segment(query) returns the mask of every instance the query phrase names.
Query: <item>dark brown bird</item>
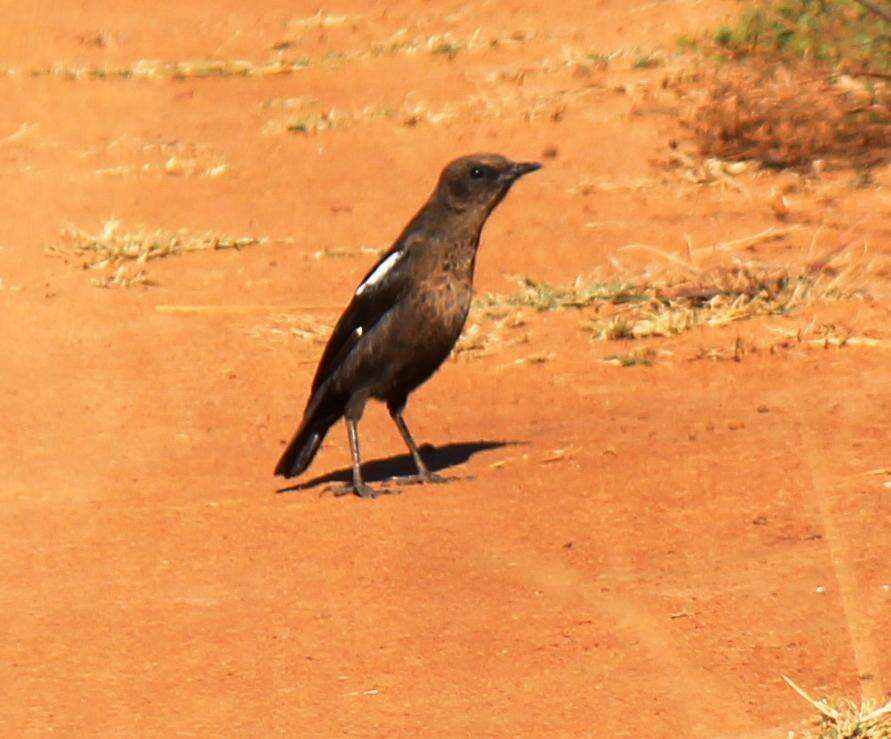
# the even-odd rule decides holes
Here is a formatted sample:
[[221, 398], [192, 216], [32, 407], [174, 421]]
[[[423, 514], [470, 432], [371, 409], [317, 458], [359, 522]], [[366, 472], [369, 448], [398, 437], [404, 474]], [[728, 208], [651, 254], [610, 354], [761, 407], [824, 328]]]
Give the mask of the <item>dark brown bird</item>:
[[391, 247], [365, 276], [333, 331], [318, 366], [302, 421], [276, 467], [275, 474], [290, 478], [307, 470], [330, 427], [343, 416], [346, 420], [353, 467], [352, 483], [343, 491], [374, 498], [376, 492], [363, 482], [357, 426], [369, 397], [384, 401], [414, 460], [418, 474], [395, 482], [445, 482], [426, 468], [402, 415], [409, 394], [428, 379], [449, 355], [461, 333], [471, 302], [475, 259], [484, 223], [518, 178], [541, 167], [537, 162], [516, 163], [496, 154], [477, 154], [456, 159], [446, 166], [433, 193]]

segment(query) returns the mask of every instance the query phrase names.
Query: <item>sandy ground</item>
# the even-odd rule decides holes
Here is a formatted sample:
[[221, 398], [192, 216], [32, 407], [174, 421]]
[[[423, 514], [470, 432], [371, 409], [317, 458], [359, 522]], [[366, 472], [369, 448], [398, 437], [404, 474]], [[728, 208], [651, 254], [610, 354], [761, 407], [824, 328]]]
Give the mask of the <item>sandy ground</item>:
[[[528, 345], [507, 346], [474, 361], [452, 361], [410, 401], [407, 417], [435, 466], [470, 479], [368, 501], [319, 495], [322, 486], [282, 493], [270, 471], [302, 408], [321, 344], [275, 331], [296, 315], [330, 324], [373, 258], [359, 247], [385, 248], [429, 192], [444, 162], [474, 150], [497, 150], [519, 159], [545, 158], [546, 168], [517, 187], [486, 228], [476, 282], [481, 291], [511, 292], [516, 273], [560, 283], [591, 272], [635, 242], [673, 251], [743, 237], [778, 224], [771, 203], [785, 173], [745, 174], [739, 188], [685, 182], [659, 165], [678, 131], [676, 108], [659, 91], [670, 64], [634, 65], [643, 55], [673, 53], [677, 36], [713, 26], [738, 6], [719, 2], [342, 2], [323, 17], [308, 3], [178, 0], [153, 4], [3, 3], [0, 127], [0, 309], [0, 449], [0, 686], [3, 736], [505, 736], [770, 737], [796, 727], [810, 712], [780, 680], [785, 673], [816, 694], [883, 697], [891, 687], [891, 579], [888, 349], [800, 347], [731, 361], [688, 361], [698, 350], [820, 319], [872, 336], [889, 327], [889, 275], [874, 277], [871, 300], [840, 302], [798, 315], [694, 331], [655, 344], [666, 352], [654, 366], [616, 367], [599, 360], [628, 349], [581, 332], [575, 310], [527, 316]], [[45, 254], [67, 225], [97, 232], [112, 217], [123, 225], [268, 238], [259, 246], [161, 259], [146, 265], [155, 287], [98, 289], [78, 263]], [[869, 188], [850, 188], [851, 172], [831, 173], [790, 197], [793, 236], [761, 247], [770, 257], [853, 238], [889, 254], [889, 171], [883, 169]], [[309, 59], [299, 72], [253, 78], [79, 79], [30, 72], [203, 59]], [[372, 407], [360, 426], [372, 480], [409, 467], [400, 439], [381, 407]], [[345, 433], [336, 426], [307, 478], [343, 473], [349, 461]], [[352, 112], [327, 131], [288, 132], [301, 107]], [[577, 63], [588, 52], [613, 56], [606, 69]], [[165, 312], [169, 305], [203, 306], [199, 312]], [[445, 38], [453, 53], [431, 53]], [[313, 256], [342, 248], [353, 256]]]

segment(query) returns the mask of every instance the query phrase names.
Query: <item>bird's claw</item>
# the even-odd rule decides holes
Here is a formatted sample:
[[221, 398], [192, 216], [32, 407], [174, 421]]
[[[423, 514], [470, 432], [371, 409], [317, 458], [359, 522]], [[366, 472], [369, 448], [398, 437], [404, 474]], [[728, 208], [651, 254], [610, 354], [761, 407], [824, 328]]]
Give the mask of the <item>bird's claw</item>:
[[328, 485], [322, 492], [322, 494], [329, 492], [335, 497], [341, 497], [346, 495], [353, 494], [364, 499], [374, 499], [380, 495], [385, 495], [398, 494], [398, 491], [394, 491], [384, 488], [376, 490], [365, 483], [357, 484], [351, 482]]
[[443, 484], [463, 478], [456, 476], [442, 476], [428, 471], [428, 472], [405, 476], [388, 478], [386, 482], [398, 485], [433, 484]]

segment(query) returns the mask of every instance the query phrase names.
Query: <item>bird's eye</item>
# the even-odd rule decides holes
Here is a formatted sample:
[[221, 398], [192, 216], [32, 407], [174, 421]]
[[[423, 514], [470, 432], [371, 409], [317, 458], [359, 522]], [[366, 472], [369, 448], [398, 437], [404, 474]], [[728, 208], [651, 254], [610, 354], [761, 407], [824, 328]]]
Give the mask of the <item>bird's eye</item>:
[[471, 178], [475, 179], [479, 179], [484, 176], [484, 172], [483, 168], [479, 167], [473, 167], [470, 171]]

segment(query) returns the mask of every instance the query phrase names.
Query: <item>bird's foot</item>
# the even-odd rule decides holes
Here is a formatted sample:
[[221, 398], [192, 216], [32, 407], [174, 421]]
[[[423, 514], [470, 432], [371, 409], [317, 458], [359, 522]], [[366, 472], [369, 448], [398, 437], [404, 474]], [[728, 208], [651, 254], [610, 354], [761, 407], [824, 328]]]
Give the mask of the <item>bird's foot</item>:
[[384, 488], [376, 490], [370, 486], [364, 483], [356, 484], [352, 482], [345, 482], [343, 483], [329, 485], [324, 488], [323, 493], [329, 492], [335, 497], [341, 497], [349, 494], [353, 494], [365, 499], [373, 499], [380, 495], [398, 494], [398, 491], [394, 491]]
[[442, 476], [432, 472], [426, 471], [419, 474], [388, 478], [386, 481], [398, 485], [431, 484], [444, 484], [455, 480], [466, 479], [459, 476]]

